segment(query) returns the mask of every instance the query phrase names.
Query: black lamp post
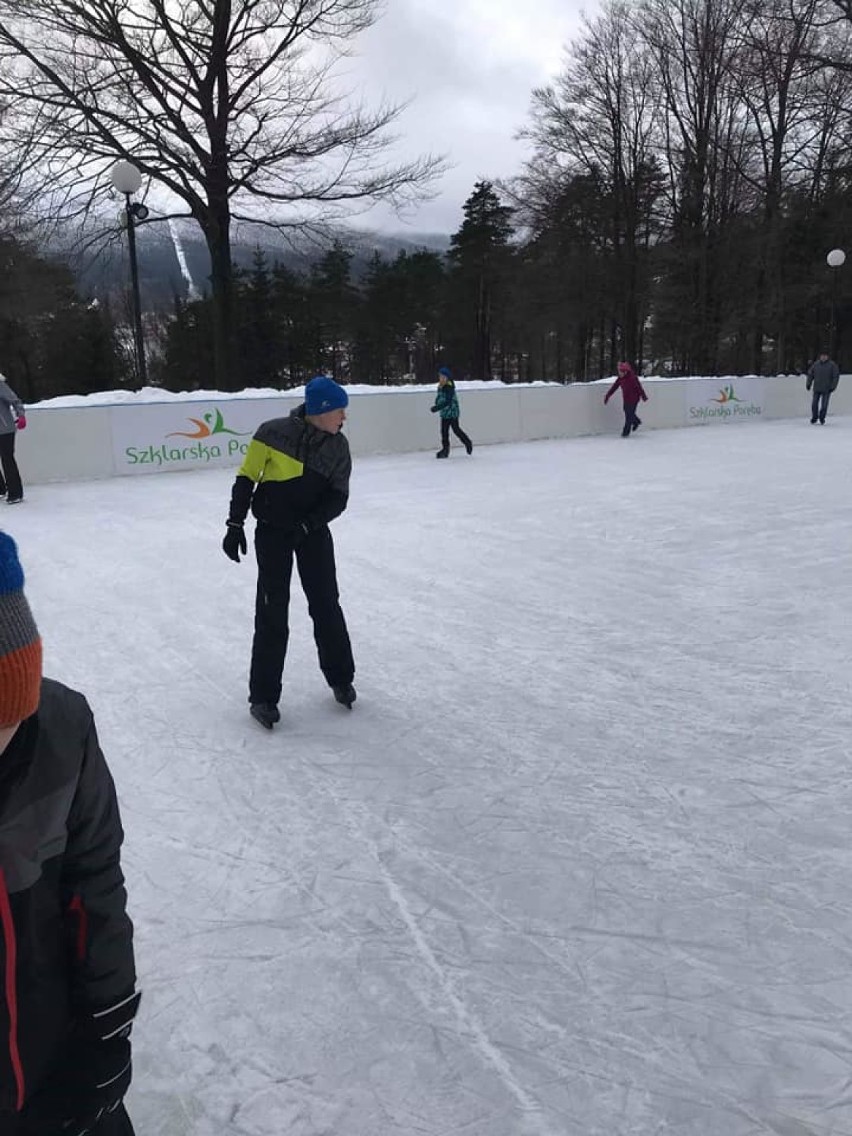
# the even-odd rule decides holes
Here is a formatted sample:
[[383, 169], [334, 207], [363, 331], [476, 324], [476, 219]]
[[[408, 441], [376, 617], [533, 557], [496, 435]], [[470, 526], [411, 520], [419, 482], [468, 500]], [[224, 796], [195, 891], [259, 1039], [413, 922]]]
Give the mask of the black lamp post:
[[145, 355], [137, 258], [135, 225], [147, 218], [149, 211], [144, 204], [131, 202], [131, 195], [138, 191], [142, 183], [142, 174], [132, 163], [123, 160], [116, 163], [110, 174], [113, 187], [125, 196], [124, 222], [127, 229], [134, 313], [134, 334], [137, 375], [140, 389], [147, 385], [147, 368]]
[[828, 265], [831, 270], [832, 280], [831, 303], [830, 340], [829, 347], [832, 359], [836, 360], [837, 350], [837, 283], [839, 270], [844, 264], [846, 260], [846, 253], [842, 249], [836, 248], [828, 252], [826, 259]]

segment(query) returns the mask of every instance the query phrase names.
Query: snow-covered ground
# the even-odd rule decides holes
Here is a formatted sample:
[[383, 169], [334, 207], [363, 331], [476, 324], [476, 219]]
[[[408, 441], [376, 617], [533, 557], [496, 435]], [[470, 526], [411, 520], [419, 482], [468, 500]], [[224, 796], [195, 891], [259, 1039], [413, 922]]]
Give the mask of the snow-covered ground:
[[136, 1081], [131, 1103], [140, 1136], [845, 1136], [852, 1133], [852, 668], [852, 500], [848, 491], [852, 419], [812, 428], [805, 420], [485, 448], [441, 462], [420, 454], [357, 461], [350, 511], [335, 524], [342, 595], [357, 656], [359, 701], [351, 714], [334, 704], [318, 672], [302, 593], [296, 588], [281, 726], [266, 734], [247, 718], [245, 692], [255, 577], [253, 563], [231, 564], [219, 550], [232, 475], [218, 471], [31, 488], [25, 505], [0, 517], [19, 541], [51, 674], [88, 693], [120, 791], [127, 834], [125, 858], [145, 1001], [136, 1033]]

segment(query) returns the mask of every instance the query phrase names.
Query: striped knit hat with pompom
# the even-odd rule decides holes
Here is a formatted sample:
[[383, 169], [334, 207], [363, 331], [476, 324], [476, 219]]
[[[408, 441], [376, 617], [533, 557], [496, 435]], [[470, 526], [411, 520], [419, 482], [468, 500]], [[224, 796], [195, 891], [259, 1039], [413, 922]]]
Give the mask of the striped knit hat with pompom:
[[38, 631], [23, 591], [24, 577], [14, 540], [4, 532], [0, 532], [0, 728], [15, 725], [31, 716], [38, 709], [42, 671], [42, 646]]

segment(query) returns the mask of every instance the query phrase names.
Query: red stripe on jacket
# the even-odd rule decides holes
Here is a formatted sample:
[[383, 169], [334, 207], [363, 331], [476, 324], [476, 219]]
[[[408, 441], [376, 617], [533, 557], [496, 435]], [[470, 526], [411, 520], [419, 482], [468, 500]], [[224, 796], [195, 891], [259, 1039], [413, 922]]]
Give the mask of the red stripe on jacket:
[[16, 976], [17, 947], [15, 930], [4, 871], [0, 867], [0, 920], [2, 926], [6, 952], [5, 981], [5, 991], [9, 1016], [9, 1052], [17, 1089], [17, 1111], [22, 1111], [25, 1099], [25, 1081], [18, 1043], [18, 1014]]
[[69, 911], [77, 916], [76, 958], [78, 962], [84, 962], [86, 958], [88, 933], [88, 918], [81, 897], [76, 894], [69, 905]]

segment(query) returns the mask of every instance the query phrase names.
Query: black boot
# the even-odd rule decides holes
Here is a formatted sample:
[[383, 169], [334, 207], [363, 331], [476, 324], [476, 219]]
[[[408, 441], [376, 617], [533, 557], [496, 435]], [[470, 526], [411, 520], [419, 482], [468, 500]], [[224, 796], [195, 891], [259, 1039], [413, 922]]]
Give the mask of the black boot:
[[450, 451], [442, 449], [435, 454], [436, 458], [441, 459], [448, 458]]
[[250, 705], [250, 714], [260, 725], [269, 730], [280, 720], [280, 713], [276, 705], [261, 703], [255, 703]]
[[354, 686], [351, 683], [344, 686], [333, 687], [332, 689], [335, 700], [340, 704], [351, 710], [354, 703], [357, 697]]

